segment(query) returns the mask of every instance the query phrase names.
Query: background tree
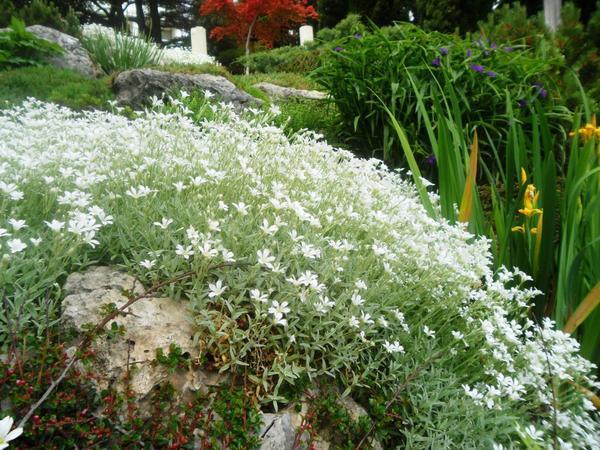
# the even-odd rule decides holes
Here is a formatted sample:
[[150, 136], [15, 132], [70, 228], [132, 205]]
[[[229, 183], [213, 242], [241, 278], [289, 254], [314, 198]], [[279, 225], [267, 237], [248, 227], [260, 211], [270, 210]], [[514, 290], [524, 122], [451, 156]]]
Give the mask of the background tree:
[[246, 55], [250, 54], [250, 44], [253, 38], [267, 47], [272, 47], [277, 40], [281, 39], [286, 31], [305, 22], [310, 18], [317, 19], [318, 15], [314, 8], [308, 4], [308, 0], [247, 0], [236, 3], [231, 0], [206, 0], [202, 5], [200, 11], [202, 16], [215, 15], [221, 17], [223, 24], [212, 29], [210, 36], [215, 39], [220, 40], [228, 36], [234, 37], [238, 44], [244, 45]]

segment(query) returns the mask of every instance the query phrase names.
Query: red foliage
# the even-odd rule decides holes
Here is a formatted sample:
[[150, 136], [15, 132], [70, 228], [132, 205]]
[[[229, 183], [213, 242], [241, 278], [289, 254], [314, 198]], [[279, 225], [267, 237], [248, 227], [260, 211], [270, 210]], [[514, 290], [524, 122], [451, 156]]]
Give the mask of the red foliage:
[[201, 15], [218, 15], [224, 19], [224, 24], [213, 29], [210, 34], [212, 38], [220, 40], [227, 36], [233, 36], [241, 46], [245, 43], [249, 32], [252, 26], [251, 36], [268, 47], [272, 47], [275, 42], [280, 39], [285, 31], [305, 22], [308, 18], [317, 19], [318, 15], [314, 8], [308, 5], [308, 0], [242, 0], [236, 4], [231, 0], [205, 0], [200, 9]]

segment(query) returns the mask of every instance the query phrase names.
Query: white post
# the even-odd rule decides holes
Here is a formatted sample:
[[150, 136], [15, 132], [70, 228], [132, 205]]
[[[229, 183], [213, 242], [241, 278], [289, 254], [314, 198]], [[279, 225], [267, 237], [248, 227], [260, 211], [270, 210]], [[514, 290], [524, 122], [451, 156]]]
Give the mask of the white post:
[[549, 31], [555, 32], [560, 24], [561, 0], [544, 0], [544, 17], [546, 26], [551, 30]]
[[207, 37], [206, 30], [203, 26], [198, 26], [191, 29], [191, 41], [192, 53], [195, 54], [208, 55], [207, 46]]
[[300, 27], [299, 31], [300, 37], [300, 45], [302, 46], [309, 42], [312, 42], [314, 39], [313, 31], [313, 27], [309, 25], [305, 25], [301, 27]]

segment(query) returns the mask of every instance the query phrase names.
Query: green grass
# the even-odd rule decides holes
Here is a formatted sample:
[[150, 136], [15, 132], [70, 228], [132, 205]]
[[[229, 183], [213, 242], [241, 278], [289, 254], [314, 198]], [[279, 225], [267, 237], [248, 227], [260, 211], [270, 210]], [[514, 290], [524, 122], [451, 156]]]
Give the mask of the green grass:
[[252, 85], [262, 82], [267, 82], [281, 86], [299, 89], [318, 90], [324, 89], [314, 81], [305, 75], [296, 73], [280, 72], [276, 73], [260, 74], [260, 73], [248, 75], [236, 75], [232, 77], [237, 80], [242, 80], [246, 83]]
[[8, 104], [19, 104], [28, 97], [34, 97], [38, 99], [53, 102], [76, 109], [103, 108], [113, 97], [107, 78], [97, 79], [90, 79], [74, 71], [66, 69], [60, 69], [53, 66], [44, 66], [40, 67], [28, 67], [0, 72], [0, 107], [4, 107]]
[[172, 73], [181, 73], [193, 75], [198, 74], [208, 74], [222, 76], [233, 82], [234, 82], [234, 77], [225, 67], [218, 65], [209, 63], [201, 64], [176, 64], [172, 63], [158, 66], [152, 66], [151, 68]]

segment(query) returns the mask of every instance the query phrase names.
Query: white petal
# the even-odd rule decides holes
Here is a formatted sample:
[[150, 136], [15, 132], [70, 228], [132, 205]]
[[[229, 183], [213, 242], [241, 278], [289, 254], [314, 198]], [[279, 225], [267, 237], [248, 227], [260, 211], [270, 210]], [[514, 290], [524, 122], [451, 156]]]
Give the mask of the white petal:
[[0, 436], [4, 437], [5, 435], [6, 437], [12, 427], [13, 423], [13, 418], [9, 416], [6, 416], [5, 418], [0, 421]]

